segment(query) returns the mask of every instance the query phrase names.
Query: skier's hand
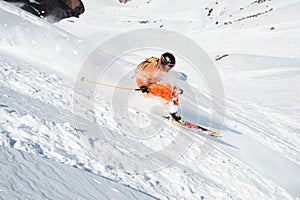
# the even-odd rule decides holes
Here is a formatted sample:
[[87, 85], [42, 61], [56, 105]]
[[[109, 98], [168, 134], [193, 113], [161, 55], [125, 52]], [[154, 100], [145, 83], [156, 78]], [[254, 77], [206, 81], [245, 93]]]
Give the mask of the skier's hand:
[[183, 89], [179, 88], [178, 89], [178, 94], [182, 95], [184, 93]]
[[177, 93], [181, 95], [182, 95], [184, 91], [182, 91], [184, 90], [175, 86], [174, 89], [174, 91], [175, 89]]
[[149, 93], [150, 91], [148, 87], [146, 86], [141, 86], [140, 89], [141, 92], [144, 93]]

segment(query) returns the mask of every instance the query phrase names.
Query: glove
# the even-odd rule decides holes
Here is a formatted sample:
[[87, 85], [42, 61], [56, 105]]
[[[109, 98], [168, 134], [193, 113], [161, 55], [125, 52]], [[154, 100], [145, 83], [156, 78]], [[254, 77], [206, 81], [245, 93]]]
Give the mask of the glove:
[[178, 88], [178, 94], [182, 95], [184, 93], [183, 89]]
[[181, 117], [176, 114], [178, 113], [171, 113], [170, 115], [172, 116], [173, 120], [178, 121], [176, 122], [181, 122], [182, 118]]
[[141, 92], [144, 93], [149, 93], [150, 91], [148, 87], [146, 86], [141, 86], [140, 89]]
[[175, 86], [174, 88], [175, 92], [176, 90], [178, 94], [182, 95], [184, 91], [182, 91], [184, 90]]

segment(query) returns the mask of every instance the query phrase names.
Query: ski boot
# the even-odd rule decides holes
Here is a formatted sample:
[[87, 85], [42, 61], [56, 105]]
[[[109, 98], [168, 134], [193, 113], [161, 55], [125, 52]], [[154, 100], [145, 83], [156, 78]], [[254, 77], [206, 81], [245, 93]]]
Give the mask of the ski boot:
[[179, 122], [177, 123], [182, 123], [182, 118], [181, 117], [176, 114], [178, 113], [170, 113], [168, 118], [170, 121]]

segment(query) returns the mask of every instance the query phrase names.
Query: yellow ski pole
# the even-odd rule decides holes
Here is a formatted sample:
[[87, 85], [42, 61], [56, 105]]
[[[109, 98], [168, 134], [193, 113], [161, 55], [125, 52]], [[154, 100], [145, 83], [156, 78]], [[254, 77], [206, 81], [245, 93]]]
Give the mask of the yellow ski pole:
[[142, 89], [137, 88], [139, 89], [124, 87], [122, 87], [108, 84], [95, 81], [91, 80], [88, 80], [84, 78], [86, 77], [82, 77], [81, 80], [83, 82], [88, 82], [101, 85], [104, 86], [114, 88], [126, 90], [130, 90], [139, 91]]

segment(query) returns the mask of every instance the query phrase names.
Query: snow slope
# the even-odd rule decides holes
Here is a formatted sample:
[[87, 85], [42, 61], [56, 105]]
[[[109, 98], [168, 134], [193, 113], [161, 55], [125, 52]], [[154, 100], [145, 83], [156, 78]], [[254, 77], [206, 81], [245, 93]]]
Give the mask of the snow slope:
[[[72, 120], [72, 86], [70, 82], [71, 77], [62, 76], [62, 73], [72, 74], [74, 69], [61, 67], [65, 62], [64, 58], [56, 59], [55, 53], [60, 52], [59, 45], [66, 45], [70, 48], [80, 49], [74, 43], [74, 37], [64, 32], [45, 22], [7, 4], [1, 2], [1, 25], [6, 28], [1, 29], [0, 67], [1, 71], [0, 98], [0, 130], [1, 158], [0, 169], [1, 173], [0, 188], [0, 199], [113, 199], [156, 199], [155, 197], [125, 185], [120, 184], [115, 180], [111, 180], [105, 177], [93, 174], [87, 165], [88, 161], [92, 156], [81, 154], [81, 148], [79, 134], [70, 124]], [[66, 58], [77, 60], [73, 53], [69, 54], [65, 53]], [[85, 157], [84, 162], [80, 162], [76, 157]], [[12, 34], [12, 29], [17, 30], [18, 34]], [[56, 66], [57, 71], [54, 72], [51, 66]], [[43, 48], [49, 41], [53, 42]], [[51, 65], [45, 67], [45, 62]]]
[[[1, 17], [0, 21], [1, 27], [1, 33], [0, 48], [6, 50], [4, 51], [15, 53], [23, 56], [23, 57], [45, 65], [53, 66], [59, 72], [70, 75], [69, 78], [76, 76], [84, 59], [84, 56], [87, 56], [87, 51], [81, 39], [75, 37], [71, 34], [64, 31], [43, 20], [25, 12], [24, 11], [5, 2], [1, 1], [0, 3], [1, 11]], [[74, 61], [70, 67], [70, 59]], [[50, 41], [57, 41], [55, 42], [48, 42]]]
[[[90, 172], [87, 177], [97, 174], [157, 197], [165, 199], [292, 199], [299, 198], [299, 141], [299, 45], [299, 2], [295, 0], [281, 1], [265, 1], [261, 3], [250, 1], [233, 2], [228, 0], [210, 2], [189, 0], [184, 2], [167, 0], [133, 1], [125, 6], [110, 0], [98, 2], [89, 0], [84, 2], [87, 10], [79, 19], [67, 19], [53, 26], [1, 2], [1, 28], [1, 51], [0, 56], [1, 64], [0, 81], [1, 91], [0, 124], [2, 145], [28, 152]], [[114, 108], [109, 99], [112, 92], [108, 88], [98, 87], [96, 91], [92, 90], [81, 91], [80, 98], [73, 101], [74, 81], [85, 58], [93, 49], [113, 35], [138, 28], [165, 28], [177, 31], [190, 37], [200, 45], [213, 60], [226, 55], [215, 63], [223, 82], [226, 98], [226, 117], [222, 137], [207, 155], [203, 156], [203, 138], [188, 136], [193, 143], [170, 165], [151, 172], [143, 172], [143, 163], [130, 161], [143, 158], [135, 150], [143, 152], [156, 151], [171, 143], [179, 146], [181, 142], [175, 140], [174, 127], [170, 127], [160, 134], [144, 140], [137, 140], [131, 137], [131, 132], [119, 126], [113, 116]], [[89, 148], [81, 139], [88, 129], [79, 129], [73, 122], [74, 105], [80, 107], [83, 111], [82, 122], [92, 121], [97, 125], [102, 124], [102, 132], [97, 141], [103, 148], [104, 152], [96, 152]], [[185, 112], [184, 117], [192, 119], [199, 114], [201, 125], [210, 126], [211, 107], [209, 91], [204, 88], [194, 88], [193, 91], [201, 101], [195, 106], [187, 94], [182, 96], [182, 107], [186, 108], [196, 106], [200, 113]], [[111, 73], [125, 74], [144, 58], [161, 52], [140, 51], [126, 55], [116, 66], [127, 63], [127, 67], [112, 69]], [[183, 70], [191, 78], [193, 72], [178, 65], [177, 70]], [[121, 119], [121, 124], [130, 123], [132, 130], [136, 128], [132, 122]], [[95, 103], [96, 113], [88, 108], [90, 102]], [[117, 81], [118, 76], [108, 75], [107, 80]], [[188, 79], [184, 86], [195, 85], [192, 79]], [[141, 96], [128, 92], [123, 95], [133, 95], [142, 102]], [[15, 151], [6, 150], [7, 159]], [[127, 85], [134, 86], [134, 80], [128, 80]], [[169, 159], [163, 153], [159, 159]], [[3, 182], [7, 189], [9, 180]], [[140, 132], [143, 136], [147, 136], [148, 132]], [[136, 171], [126, 170], [128, 166]], [[12, 30], [17, 30], [16, 34], [11, 34]], [[72, 196], [73, 192], [69, 191], [67, 195]], [[142, 115], [143, 120], [147, 123], [147, 119]], [[8, 22], [4, 19], [13, 19]], [[31, 30], [24, 28], [29, 26]]]
[[32, 154], [27, 153], [23, 151], [19, 151], [13, 148], [8, 148], [0, 147], [1, 157], [0, 169], [3, 174], [0, 183], [0, 195], [1, 199], [113, 199], [153, 199], [152, 197], [141, 193], [107, 179], [84, 171], [76, 169], [64, 164], [48, 159], [44, 159]]

